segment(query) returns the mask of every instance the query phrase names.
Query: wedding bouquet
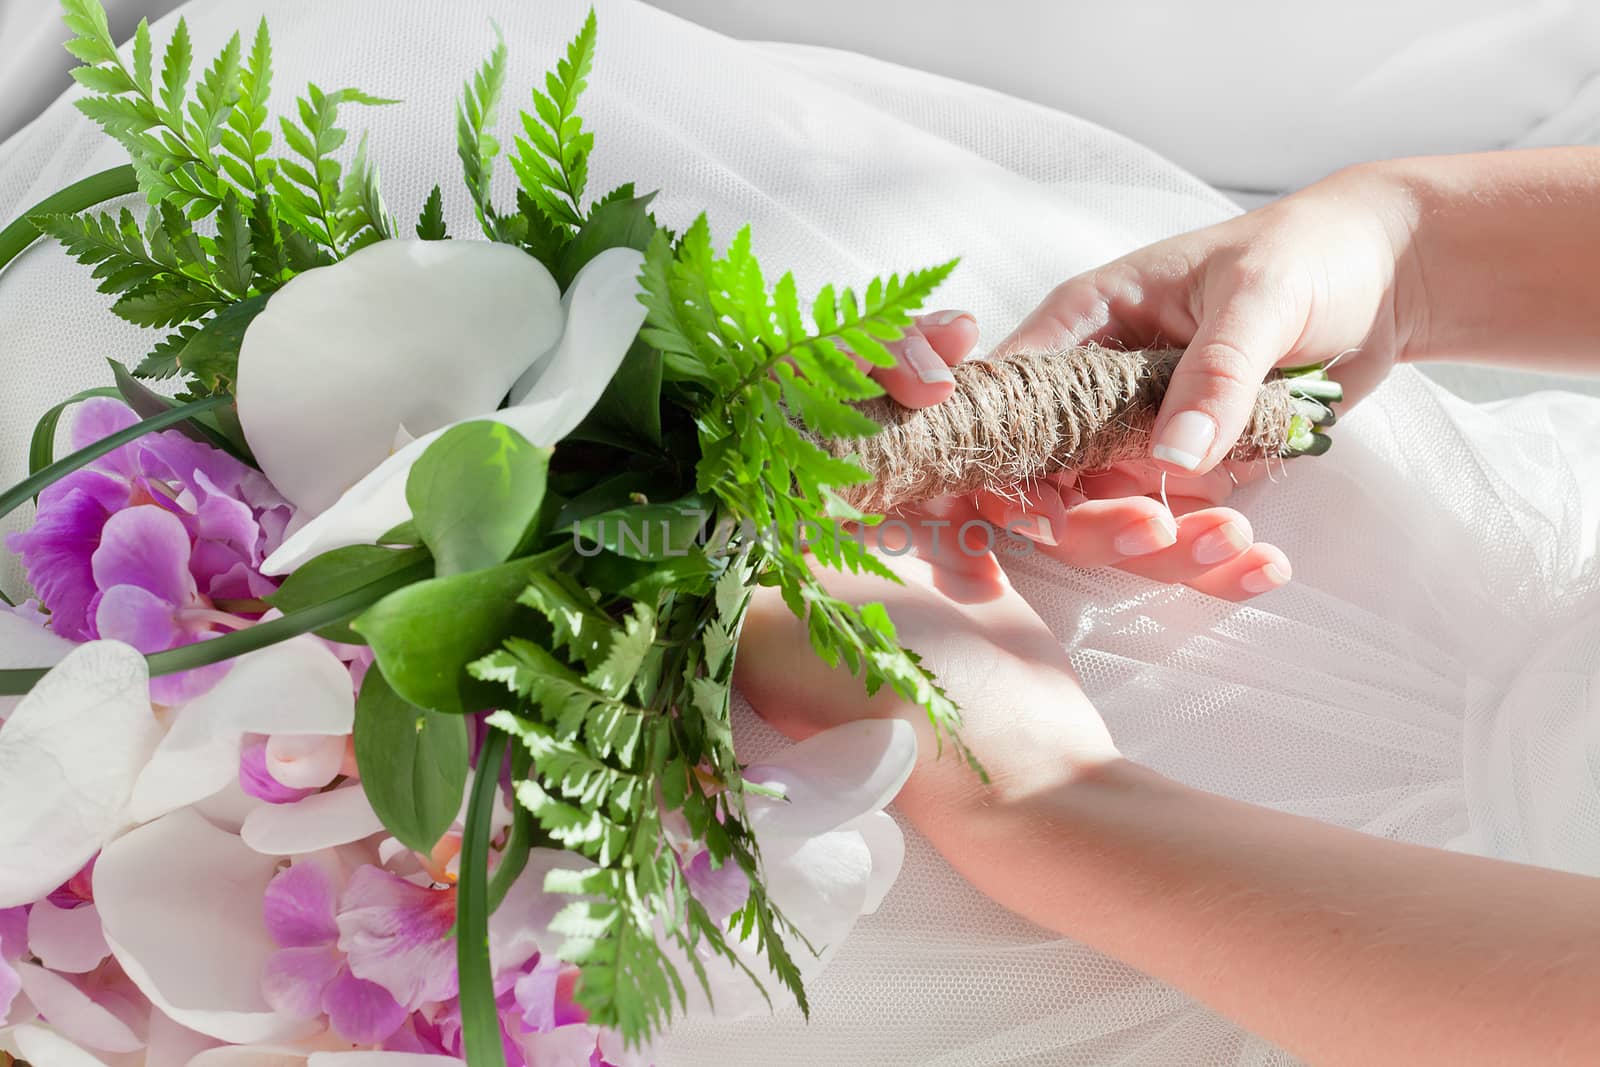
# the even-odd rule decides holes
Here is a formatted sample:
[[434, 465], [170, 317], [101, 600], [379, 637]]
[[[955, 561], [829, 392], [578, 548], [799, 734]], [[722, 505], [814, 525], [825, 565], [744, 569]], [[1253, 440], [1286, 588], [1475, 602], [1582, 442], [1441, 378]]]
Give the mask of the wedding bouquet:
[[[91, 269], [122, 319], [165, 333], [139, 363], [45, 413], [32, 440], [30, 477], [0, 497], [0, 516], [35, 500], [35, 524], [11, 540], [39, 600], [0, 607], [0, 889], [0, 1048], [35, 1062], [213, 1045], [268, 1048], [317, 1066], [466, 1059], [474, 1065], [648, 1062], [648, 1041], [682, 1011], [745, 1012], [784, 990], [806, 1008], [805, 980], [893, 882], [904, 845], [884, 808], [910, 773], [917, 743], [905, 723], [872, 720], [822, 733], [757, 766], [739, 760], [728, 719], [735, 648], [752, 589], [771, 586], [807, 625], [814, 653], [926, 709], [938, 735], [963, 757], [957, 710], [877, 607], [830, 596], [813, 565], [891, 574], [867, 548], [867, 509], [1120, 457], [1157, 407], [1171, 355], [1091, 351], [1075, 361], [976, 363], [938, 416], [888, 406], [869, 374], [955, 263], [802, 298], [791, 274], [767, 281], [745, 230], [719, 252], [703, 215], [674, 234], [631, 185], [591, 197], [586, 178], [593, 138], [577, 109], [597, 48], [592, 13], [517, 121], [514, 208], [490, 197], [507, 52], [502, 41], [466, 83], [456, 114], [460, 166], [482, 240], [451, 239], [438, 185], [407, 227], [390, 211], [364, 139], [346, 153], [348, 110], [394, 103], [355, 89], [308, 89], [273, 127], [271, 42], [265, 22], [198, 71], [182, 20], [160, 54], [143, 23], [124, 58], [96, 0], [63, 0], [84, 112], [127, 148], [132, 165], [78, 182], [0, 233], [0, 269], [42, 232]], [[1242, 456], [1320, 452], [1338, 388], [1310, 367], [1268, 387]], [[1047, 435], [990, 434], [981, 465], [950, 422], [966, 410], [992, 429], [1005, 374], [1045, 383]], [[99, 203], [135, 192], [147, 208], [96, 213]], [[72, 452], [56, 458], [57, 429], [68, 414]]]

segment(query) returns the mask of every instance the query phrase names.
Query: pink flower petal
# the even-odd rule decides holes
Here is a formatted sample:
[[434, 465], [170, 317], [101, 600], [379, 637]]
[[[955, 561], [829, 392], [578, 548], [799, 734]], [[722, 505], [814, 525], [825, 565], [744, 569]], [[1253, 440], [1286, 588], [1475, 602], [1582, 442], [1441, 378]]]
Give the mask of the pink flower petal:
[[29, 914], [28, 936], [31, 953], [46, 967], [54, 971], [79, 975], [94, 970], [111, 953], [103, 935], [99, 913], [93, 905], [67, 909], [58, 908], [47, 899], [34, 904]]
[[52, 1067], [105, 1067], [105, 1062], [97, 1056], [92, 1055], [54, 1030], [42, 1025], [26, 1024], [15, 1028], [10, 1035], [25, 1062]]
[[455, 891], [422, 888], [376, 867], [364, 866], [353, 874], [341, 901], [338, 923], [340, 931], [339, 949], [346, 953], [352, 973], [386, 988], [408, 1011], [455, 996], [458, 989], [454, 940], [448, 936], [455, 920]]
[[133, 585], [144, 589], [178, 608], [187, 607], [197, 599], [197, 586], [188, 568], [191, 548], [190, 535], [179, 518], [161, 507], [146, 505], [129, 508], [114, 515], [105, 524], [100, 543], [91, 560], [92, 570], [97, 587], [104, 591], [119, 585]]
[[321, 1004], [334, 1030], [352, 1043], [366, 1045], [381, 1043], [401, 1028], [409, 1014], [386, 989], [376, 983], [357, 978], [343, 966], [324, 989]]
[[268, 931], [280, 946], [295, 948], [331, 945], [338, 941], [339, 931], [336, 918], [339, 891], [334, 872], [316, 859], [308, 859], [295, 864], [274, 877], [266, 891], [263, 903], [264, 921]]
[[147, 655], [177, 647], [185, 636], [177, 621], [174, 604], [136, 585], [118, 585], [104, 591], [97, 601], [95, 611], [95, 626], [102, 639], [122, 641]]
[[318, 1019], [324, 1014], [324, 993], [338, 975], [346, 970], [343, 959], [334, 947], [330, 944], [283, 948], [268, 960], [262, 975], [262, 989], [265, 1000], [274, 1010], [292, 1018], [310, 1021]]

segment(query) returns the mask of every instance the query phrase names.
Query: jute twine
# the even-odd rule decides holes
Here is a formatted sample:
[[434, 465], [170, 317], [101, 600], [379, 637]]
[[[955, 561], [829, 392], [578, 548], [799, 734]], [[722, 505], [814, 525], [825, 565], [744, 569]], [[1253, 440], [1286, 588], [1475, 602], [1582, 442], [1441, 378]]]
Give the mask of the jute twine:
[[[860, 406], [884, 430], [869, 438], [822, 442], [836, 456], [853, 454], [874, 480], [841, 491], [850, 504], [870, 512], [882, 512], [937, 497], [987, 491], [1011, 492], [1046, 474], [1064, 471], [1090, 471], [1149, 456], [1151, 429], [1181, 350], [1122, 351], [1091, 345], [1066, 350], [1014, 353], [1002, 358], [969, 361], [954, 368], [957, 389], [950, 398], [927, 409], [908, 409], [883, 396]], [[1256, 460], [1285, 454], [1292, 409], [1287, 384], [1274, 378], [1263, 385], [1251, 420], [1230, 458]]]

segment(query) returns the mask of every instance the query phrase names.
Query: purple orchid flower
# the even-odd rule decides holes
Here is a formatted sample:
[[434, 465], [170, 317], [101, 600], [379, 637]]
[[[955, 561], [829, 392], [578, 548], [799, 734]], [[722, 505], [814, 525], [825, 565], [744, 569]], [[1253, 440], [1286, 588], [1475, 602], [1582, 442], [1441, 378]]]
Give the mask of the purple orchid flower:
[[375, 1044], [387, 1039], [402, 1027], [410, 1013], [384, 986], [355, 976], [339, 947], [338, 890], [331, 872], [315, 861], [295, 864], [275, 877], [264, 895], [264, 914], [268, 931], [282, 948], [268, 960], [263, 979], [263, 994], [273, 1009], [294, 1018], [310, 1020], [326, 1015], [332, 1028], [344, 1038], [358, 1044]]
[[[215, 601], [259, 599], [273, 591], [276, 583], [260, 575], [261, 562], [281, 541], [291, 516], [291, 508], [260, 473], [222, 452], [168, 430], [127, 444], [47, 488], [41, 495], [35, 526], [7, 540], [7, 546], [21, 558], [33, 587], [49, 611], [50, 630], [75, 643], [113, 637], [149, 653], [189, 644], [250, 621], [214, 609]], [[135, 412], [117, 401], [97, 397], [82, 404], [72, 430], [72, 448], [82, 448], [137, 422]], [[160, 679], [152, 685], [153, 700], [178, 704], [211, 688], [226, 667]]]

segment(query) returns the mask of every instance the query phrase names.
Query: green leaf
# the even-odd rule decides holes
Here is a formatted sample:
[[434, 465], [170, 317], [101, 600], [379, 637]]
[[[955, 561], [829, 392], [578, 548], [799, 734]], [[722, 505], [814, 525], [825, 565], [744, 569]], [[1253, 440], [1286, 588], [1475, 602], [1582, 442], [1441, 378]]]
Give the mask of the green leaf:
[[552, 449], [535, 447], [512, 428], [498, 421], [478, 420], [452, 427], [429, 446], [411, 470], [405, 491], [417, 530], [436, 559], [440, 578], [480, 570], [506, 561], [523, 545], [542, 504]]
[[598, 401], [584, 420], [568, 437], [572, 439], [609, 445], [631, 451], [658, 449], [661, 445], [661, 404], [662, 358], [659, 352], [643, 340], [636, 339]]
[[183, 125], [183, 107], [190, 76], [193, 54], [186, 20], [180, 18], [164, 54], [161, 75], [161, 102], [165, 110], [167, 124], [174, 129], [181, 129]]
[[583, 131], [581, 119], [576, 115], [576, 105], [593, 64], [596, 33], [596, 16], [592, 8], [581, 30], [568, 47], [565, 57], [546, 78], [546, 92], [533, 91], [536, 115], [521, 114], [525, 136], [516, 138], [517, 152], [510, 158], [524, 193], [550, 221], [559, 226], [578, 228], [583, 222], [582, 198], [587, 179], [587, 156], [593, 145], [593, 135]]
[[[290, 575], [267, 601], [287, 614], [302, 611], [395, 576], [410, 573], [421, 579], [431, 577], [432, 569], [427, 551], [421, 548], [398, 550], [372, 545], [354, 545], [330, 551], [307, 562]], [[364, 644], [363, 637], [347, 626], [339, 625], [321, 633], [325, 638], [351, 644]]]
[[29, 474], [34, 475], [54, 463], [55, 440], [61, 417], [68, 408], [94, 397], [106, 397], [121, 398], [116, 388], [100, 387], [83, 391], [49, 409], [37, 423], [31, 440], [29, 456]]
[[423, 240], [445, 240], [449, 238], [443, 212], [441, 187], [436, 184], [427, 198], [415, 229], [417, 237]]
[[354, 749], [364, 792], [389, 833], [408, 847], [426, 856], [450, 828], [459, 812], [469, 765], [469, 743], [465, 719], [417, 708], [395, 694], [380, 670], [372, 669], [365, 677], [357, 704], [354, 733]]
[[392, 594], [368, 609], [352, 626], [373, 647], [380, 667], [398, 694], [417, 706], [443, 712], [460, 713], [482, 706], [463, 703], [463, 688], [471, 682], [465, 667], [500, 646], [522, 608], [516, 601], [532, 576], [566, 554], [564, 548], [555, 553], [521, 559], [481, 571], [423, 581]]
[[230, 190], [226, 195], [217, 218], [218, 225], [216, 264], [218, 281], [232, 294], [243, 297], [249, 293], [254, 277], [251, 239], [248, 219], [236, 194]]
[[458, 892], [457, 961], [462, 1033], [467, 1061], [476, 1067], [504, 1067], [505, 1062], [502, 1034], [494, 987], [488, 935], [489, 850], [492, 820], [507, 740], [505, 733], [491, 729], [486, 739], [474, 779], [462, 841]]
[[265, 308], [268, 297], [262, 294], [231, 304], [204, 322], [196, 333], [189, 337], [175, 357], [177, 365], [209, 394], [228, 391], [237, 379], [239, 353], [245, 333], [253, 319]]
[[596, 206], [564, 250], [555, 274], [562, 289], [567, 289], [581, 268], [603, 251], [617, 247], [631, 248], [642, 252], [647, 248], [656, 229], [656, 224], [648, 209], [656, 194], [632, 196], [632, 185], [624, 187], [630, 195], [603, 201]]
[[588, 516], [575, 523], [574, 534], [627, 558], [655, 561], [687, 557], [700, 541], [713, 514], [714, 502], [696, 493], [679, 500], [654, 504], [634, 505]]
[[472, 197], [480, 225], [489, 239], [498, 239], [499, 234], [490, 197], [493, 162], [501, 147], [493, 134], [498, 103], [503, 90], [507, 52], [503, 37], [496, 26], [496, 44], [490, 56], [465, 86], [457, 110], [458, 154], [462, 163], [465, 182]]

